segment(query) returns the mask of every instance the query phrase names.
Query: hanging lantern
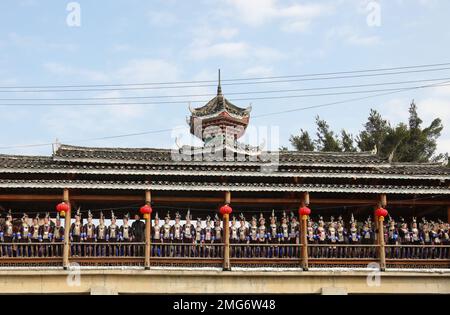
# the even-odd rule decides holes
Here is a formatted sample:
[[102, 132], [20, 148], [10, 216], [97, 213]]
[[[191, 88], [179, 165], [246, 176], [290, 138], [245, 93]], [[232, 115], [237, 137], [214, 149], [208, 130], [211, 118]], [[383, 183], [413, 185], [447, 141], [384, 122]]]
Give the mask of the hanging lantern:
[[311, 213], [311, 209], [305, 206], [299, 208], [299, 216], [304, 219], [308, 219], [307, 218]]
[[56, 206], [56, 210], [60, 215], [61, 217], [65, 217], [65, 213], [69, 211], [70, 209], [70, 205], [65, 202], [61, 202]]
[[384, 216], [385, 218], [388, 214], [388, 211], [385, 209], [381, 207], [375, 210], [375, 215], [380, 221], [384, 221]]
[[220, 208], [220, 213], [221, 215], [230, 214], [232, 213], [232, 208], [227, 204], [226, 204]]
[[152, 209], [150, 205], [147, 204], [143, 206], [140, 209], [140, 213], [143, 215], [144, 219], [149, 219], [150, 217], [151, 212], [152, 214]]

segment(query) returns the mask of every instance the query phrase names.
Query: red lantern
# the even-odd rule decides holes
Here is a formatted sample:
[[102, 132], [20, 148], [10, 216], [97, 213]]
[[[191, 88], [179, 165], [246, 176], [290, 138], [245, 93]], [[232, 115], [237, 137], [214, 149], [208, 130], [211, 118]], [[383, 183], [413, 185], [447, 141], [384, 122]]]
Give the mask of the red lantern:
[[152, 214], [152, 209], [150, 205], [147, 204], [143, 206], [140, 209], [140, 213], [143, 214], [144, 219], [149, 219], [150, 217], [151, 212]]
[[385, 209], [381, 207], [375, 210], [375, 216], [379, 218], [380, 221], [383, 221], [386, 216], [388, 215], [388, 211]]
[[65, 217], [65, 213], [71, 210], [69, 204], [65, 203], [66, 202], [61, 202], [56, 206], [56, 210], [60, 215], [61, 217]]
[[310, 215], [311, 213], [311, 209], [305, 206], [299, 208], [299, 216], [302, 217], [306, 216], [306, 217]]
[[223, 206], [220, 209], [220, 214], [223, 215], [228, 214], [228, 215], [232, 213], [232, 208], [227, 204]]

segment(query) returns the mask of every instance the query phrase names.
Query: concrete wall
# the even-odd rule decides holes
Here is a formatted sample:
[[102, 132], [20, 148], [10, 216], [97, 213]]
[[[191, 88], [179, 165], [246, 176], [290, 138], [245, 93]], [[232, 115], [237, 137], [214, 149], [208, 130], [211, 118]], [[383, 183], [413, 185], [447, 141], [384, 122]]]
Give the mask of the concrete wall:
[[418, 272], [383, 272], [380, 279], [380, 286], [367, 286], [367, 271], [286, 271], [280, 272], [266, 271], [233, 271], [229, 272], [215, 271], [139, 270], [82, 270], [78, 278], [68, 271], [58, 270], [30, 270], [26, 271], [18, 270], [1, 270], [0, 275], [0, 293], [75, 293], [98, 294], [143, 293], [252, 293], [256, 294], [273, 293], [303, 293], [326, 294], [377, 293], [450, 293], [450, 273]]

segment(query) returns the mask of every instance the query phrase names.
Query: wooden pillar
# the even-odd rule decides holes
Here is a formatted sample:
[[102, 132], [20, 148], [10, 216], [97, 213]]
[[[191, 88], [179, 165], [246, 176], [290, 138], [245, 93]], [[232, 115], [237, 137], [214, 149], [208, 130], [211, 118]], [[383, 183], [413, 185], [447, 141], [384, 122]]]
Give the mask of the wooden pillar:
[[[379, 217], [378, 219], [377, 217], [378, 227], [378, 239], [379, 251], [380, 269], [381, 271], [385, 271], [386, 265], [385, 248], [384, 231], [384, 217]], [[387, 205], [387, 199], [386, 194], [381, 194], [380, 197], [379, 201], [378, 206], [382, 207], [386, 207]]]
[[67, 204], [69, 205], [69, 211], [66, 212], [64, 221], [65, 225], [64, 230], [64, 239], [63, 258], [63, 268], [68, 270], [69, 264], [70, 243], [70, 239], [71, 217], [71, 207], [69, 197], [69, 190], [64, 188], [63, 193], [63, 201]]
[[[150, 264], [151, 244], [151, 214], [147, 214], [149, 215], [145, 218], [145, 261], [144, 265], [146, 270], [150, 270]], [[146, 189], [145, 194], [145, 203], [150, 206], [151, 206], [151, 191]]]
[[[224, 244], [224, 253], [223, 270], [225, 271], [229, 271], [231, 270], [230, 259], [230, 247], [229, 226], [229, 214], [224, 214], [223, 217], [223, 228], [224, 234], [223, 232]], [[225, 192], [225, 204], [229, 205], [231, 202], [231, 194], [229, 191]]]
[[447, 209], [447, 218], [449, 224], [450, 222], [450, 206], [448, 206]]
[[[308, 252], [307, 231], [307, 222], [308, 216], [304, 215], [300, 217], [301, 221], [301, 227], [300, 231], [301, 237], [301, 264], [304, 271], [308, 271]], [[309, 205], [309, 193], [307, 192], [303, 194], [302, 202], [301, 203], [301, 207], [304, 207]]]

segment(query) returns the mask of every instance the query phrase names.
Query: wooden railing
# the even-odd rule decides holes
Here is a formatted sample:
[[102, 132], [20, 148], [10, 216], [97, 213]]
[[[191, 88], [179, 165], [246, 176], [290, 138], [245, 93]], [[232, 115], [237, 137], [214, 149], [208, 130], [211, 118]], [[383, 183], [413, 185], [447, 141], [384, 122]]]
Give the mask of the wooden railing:
[[[110, 265], [121, 266], [144, 266], [145, 243], [141, 242], [93, 243], [82, 242], [70, 244], [69, 262], [83, 265], [106, 266]], [[150, 260], [151, 266], [221, 266], [225, 258], [224, 253], [225, 244], [221, 243], [152, 243], [150, 247]], [[243, 266], [300, 267], [302, 262], [301, 254], [302, 244], [259, 244], [230, 244], [230, 254], [229, 258], [231, 267]], [[310, 267], [366, 267], [371, 263], [378, 263], [380, 259], [380, 245], [322, 244], [307, 244], [307, 251]], [[450, 245], [384, 245], [387, 268], [450, 268]], [[0, 243], [0, 266], [62, 266], [63, 249], [64, 243], [41, 243]]]

